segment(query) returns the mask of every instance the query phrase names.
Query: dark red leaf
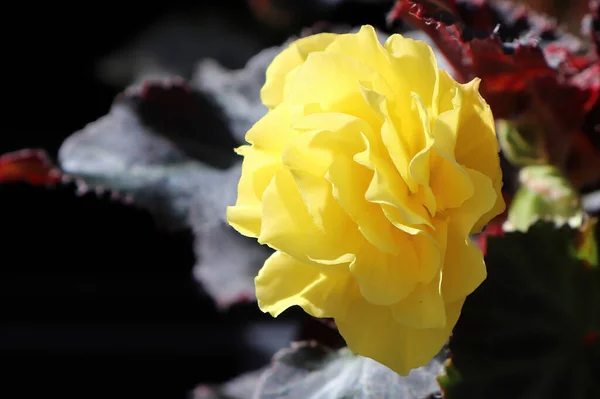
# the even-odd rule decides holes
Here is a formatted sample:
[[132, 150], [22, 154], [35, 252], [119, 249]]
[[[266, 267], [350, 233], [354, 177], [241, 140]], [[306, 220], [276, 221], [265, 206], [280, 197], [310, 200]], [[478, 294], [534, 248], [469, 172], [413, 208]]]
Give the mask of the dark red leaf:
[[[402, 19], [429, 35], [454, 69], [458, 80], [467, 81], [477, 77], [481, 78], [481, 92], [493, 109], [495, 117], [502, 119], [520, 120], [524, 118], [528, 123], [539, 127], [545, 134], [545, 152], [550, 162], [561, 167], [566, 167], [578, 186], [590, 183], [600, 179], [600, 97], [600, 64], [598, 50], [600, 33], [599, 0], [590, 1], [590, 13], [584, 24], [586, 34], [596, 44], [592, 49], [574, 36], [558, 28], [556, 21], [532, 11], [525, 6], [505, 1], [489, 2], [482, 0], [398, 0], [389, 17], [390, 21]], [[577, 169], [569, 169], [573, 165], [577, 165]]]
[[58, 183], [62, 177], [61, 171], [53, 165], [45, 151], [39, 150], [28, 149], [9, 153], [0, 156], [0, 183], [13, 182], [25, 182], [35, 185], [52, 185]]
[[89, 185], [79, 178], [66, 174], [50, 160], [49, 156], [44, 150], [36, 149], [25, 149], [0, 155], [0, 184], [15, 183], [26, 183], [35, 186], [44, 186], [75, 185], [77, 194], [83, 196], [91, 193], [99, 198], [115, 200], [125, 205], [131, 205], [132, 202], [130, 197], [100, 185]]
[[[555, 39], [564, 35], [557, 28], [554, 22], [532, 13], [525, 7], [504, 2], [491, 4], [480, 0], [467, 0], [459, 1], [399, 0], [390, 15], [391, 19], [404, 19], [429, 35], [453, 66], [459, 79], [467, 81], [479, 76], [482, 80], [481, 87], [483, 95], [490, 103], [496, 116], [500, 118], [514, 117], [524, 110], [527, 103], [527, 95], [525, 91], [533, 81], [549, 77], [555, 80], [558, 72], [547, 63], [543, 49], [543, 37]], [[563, 87], [555, 86], [558, 94]]]

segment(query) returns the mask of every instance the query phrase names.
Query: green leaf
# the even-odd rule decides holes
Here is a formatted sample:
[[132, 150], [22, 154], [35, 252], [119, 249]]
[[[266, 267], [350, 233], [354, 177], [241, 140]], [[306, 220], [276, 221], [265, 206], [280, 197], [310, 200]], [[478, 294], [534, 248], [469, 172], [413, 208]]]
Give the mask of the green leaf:
[[[452, 362], [446, 369], [446, 375], [439, 378], [447, 399], [495, 398], [528, 399], [586, 399], [600, 398], [600, 270], [575, 256], [574, 249], [581, 233], [566, 226], [559, 229], [552, 223], [539, 221], [525, 233], [519, 232], [506, 233], [503, 237], [489, 237], [487, 257], [488, 278], [467, 300], [449, 343]], [[597, 224], [593, 233], [596, 243], [600, 238], [600, 229]]]
[[276, 355], [270, 368], [265, 371], [253, 399], [316, 399], [341, 398], [350, 399], [367, 398], [390, 399], [426, 399], [440, 391], [435, 379], [442, 369], [443, 355], [435, 358], [427, 365], [414, 370], [407, 376], [403, 377], [371, 359], [353, 354], [348, 348], [333, 351], [315, 343], [304, 342], [295, 344], [289, 349], [285, 349]]

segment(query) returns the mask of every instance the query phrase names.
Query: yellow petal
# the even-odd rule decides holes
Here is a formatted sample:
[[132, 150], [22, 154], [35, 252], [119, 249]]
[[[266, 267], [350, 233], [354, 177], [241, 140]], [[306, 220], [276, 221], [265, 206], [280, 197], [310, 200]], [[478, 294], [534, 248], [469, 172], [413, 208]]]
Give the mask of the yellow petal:
[[286, 92], [285, 103], [297, 106], [318, 105], [319, 112], [339, 112], [355, 116], [366, 121], [373, 126], [379, 126], [381, 122], [380, 115], [367, 104], [361, 92], [362, 82], [369, 82], [371, 89], [383, 94], [392, 92], [377, 71], [371, 69], [356, 59], [344, 54], [325, 52], [311, 53], [305, 63], [300, 66], [295, 74], [295, 78]]
[[493, 116], [489, 106], [478, 92], [479, 80], [477, 79], [461, 86], [461, 92], [453, 100], [455, 108], [460, 108], [460, 114], [457, 132], [455, 152], [456, 158], [460, 163], [473, 169], [478, 170], [491, 177], [498, 173], [499, 167], [498, 158], [499, 146], [495, 131], [495, 125]]
[[363, 98], [368, 106], [371, 107], [374, 112], [379, 115], [382, 120], [385, 120], [386, 97], [383, 95], [371, 89], [370, 86], [368, 87], [361, 83], [360, 88]]
[[469, 237], [461, 237], [460, 233], [451, 227], [448, 236], [448, 241], [444, 266], [442, 272], [442, 285], [441, 283], [443, 297], [446, 302], [450, 302], [463, 299], [470, 294], [485, 280], [487, 273], [482, 252], [472, 241]]
[[[365, 196], [368, 201], [380, 204], [385, 215], [397, 228], [411, 234], [416, 234], [415, 225], [425, 225], [430, 226], [429, 216], [421, 201], [415, 201], [409, 197], [410, 187], [407, 182], [415, 183], [408, 173], [410, 151], [409, 147], [414, 147], [415, 141], [409, 142], [399, 139], [404, 136], [398, 134], [390, 117], [387, 102], [381, 106], [383, 114], [387, 116], [381, 131], [384, 147], [376, 140], [363, 137], [366, 149], [355, 155], [354, 160], [375, 172]], [[398, 167], [405, 171], [404, 176]]]
[[451, 223], [456, 227], [456, 232], [462, 238], [466, 238], [471, 232], [475, 224], [479, 221], [481, 217], [489, 212], [497, 201], [497, 194], [489, 177], [478, 171], [467, 168], [464, 170], [468, 174], [473, 186], [473, 194], [469, 199], [464, 202], [460, 208], [449, 210]]
[[459, 89], [459, 84], [451, 77], [447, 71], [439, 69], [438, 72], [437, 79], [435, 84], [432, 109], [435, 115], [440, 115], [445, 112], [454, 109], [453, 100]]
[[473, 195], [475, 188], [468, 173], [456, 162], [452, 159], [447, 159], [443, 157], [437, 157], [431, 172], [430, 182], [430, 186], [435, 197], [436, 203], [438, 210], [442, 211], [449, 208], [457, 208], [464, 204], [465, 201]]
[[350, 264], [350, 270], [354, 276], [360, 288], [361, 293], [367, 302], [376, 305], [388, 306], [398, 302], [407, 297], [417, 284], [419, 260], [418, 255], [409, 235], [402, 240], [396, 240], [399, 253], [397, 256], [381, 251], [367, 243], [357, 252], [355, 261]]
[[365, 195], [366, 200], [381, 205], [384, 212], [389, 219], [388, 214], [394, 215], [395, 219], [393, 221], [396, 227], [406, 232], [412, 233], [414, 225], [430, 225], [427, 214], [421, 204], [416, 204], [409, 200], [409, 189], [390, 160], [376, 150], [364, 136], [363, 139], [365, 150], [355, 155], [354, 160], [358, 163], [370, 169], [374, 172]]
[[476, 234], [480, 233], [487, 223], [491, 221], [495, 217], [501, 214], [506, 209], [506, 205], [503, 197], [502, 192], [503, 183], [501, 174], [495, 178], [493, 182], [494, 189], [496, 193], [496, 200], [492, 209], [483, 215], [479, 220], [473, 227], [470, 234]]
[[255, 279], [256, 293], [259, 308], [275, 317], [291, 306], [300, 306], [309, 314], [316, 317], [325, 318], [334, 317], [342, 319], [346, 317], [346, 304], [357, 295], [349, 273], [326, 273], [311, 265], [302, 263], [287, 255], [280, 252], [274, 252], [267, 260]]
[[226, 211], [226, 217], [228, 222], [236, 231], [245, 236], [255, 238], [260, 234], [261, 224], [261, 219], [262, 210], [260, 206], [251, 206], [237, 205], [228, 207]]
[[435, 144], [430, 125], [429, 115], [421, 99], [416, 93], [412, 93], [413, 102], [412, 105], [418, 112], [419, 118], [418, 130], [420, 126], [421, 132], [425, 139], [423, 148], [417, 152], [409, 164], [409, 179], [413, 181], [418, 187], [418, 191], [413, 191], [413, 193], [419, 193], [423, 206], [426, 208], [430, 215], [435, 216], [437, 209], [436, 199], [430, 185], [431, 165], [435, 160], [435, 154], [431, 151]]
[[446, 256], [442, 273], [442, 290], [445, 301], [450, 302], [463, 298], [471, 293], [483, 282], [487, 275], [483, 255], [480, 250], [471, 240], [469, 236], [473, 226], [479, 219], [481, 215], [489, 211], [495, 202], [496, 194], [489, 178], [481, 173], [470, 169], [466, 169], [470, 176], [475, 188], [473, 196], [463, 204], [461, 208], [451, 212], [447, 239]]
[[[355, 188], [368, 180], [371, 174], [370, 182], [365, 193], [362, 188], [355, 195], [364, 196], [368, 201], [380, 204], [386, 204], [390, 207], [381, 206], [389, 219], [388, 213], [396, 215], [394, 221], [396, 227], [416, 235], [418, 231], [408, 226], [423, 224], [430, 225], [427, 214], [420, 204], [409, 201], [407, 188], [391, 162], [386, 153], [377, 153], [371, 146], [371, 141], [377, 140], [371, 128], [363, 121], [347, 114], [335, 113], [320, 113], [306, 116], [298, 120], [294, 125], [295, 130], [307, 130], [321, 128], [322, 130], [305, 137], [306, 133], [299, 140], [306, 140], [312, 148], [321, 150], [317, 159], [294, 162], [294, 168], [306, 168], [322, 170], [331, 162], [328, 178], [332, 182], [337, 199], [360, 227], [366, 238], [374, 245], [387, 252], [398, 253], [389, 231], [389, 227], [385, 227], [385, 219], [381, 218], [381, 211], [369, 204], [362, 204], [346, 195], [348, 187]], [[347, 158], [352, 155], [355, 161], [373, 171], [373, 174], [360, 169]], [[365, 205], [373, 210], [366, 213], [360, 211]]]
[[[321, 113], [306, 116], [298, 121], [294, 127], [299, 130], [312, 129], [318, 126], [323, 130], [310, 133], [304, 133], [303, 136], [310, 137], [310, 141], [306, 145], [319, 152], [319, 160], [298, 162], [299, 159], [285, 160], [290, 168], [310, 168], [314, 174], [320, 174], [329, 162], [330, 164], [325, 176], [332, 188], [333, 196], [368, 241], [381, 250], [389, 252], [397, 252], [397, 248], [391, 233], [392, 227], [386, 220], [379, 207], [364, 200], [366, 191], [373, 174], [370, 170], [362, 167], [352, 160], [353, 155], [364, 149], [365, 142], [362, 137], [366, 135], [372, 136], [373, 132], [365, 122], [350, 115], [338, 113]], [[342, 232], [346, 235], [354, 230], [349, 226], [335, 230]], [[347, 235], [346, 242], [352, 241]]]
[[243, 146], [237, 149], [237, 152], [244, 157], [242, 165], [242, 177], [238, 189], [238, 203], [259, 203], [263, 193], [276, 172], [281, 166], [281, 156], [263, 151], [253, 146]]
[[[384, 109], [386, 117], [385, 121], [381, 129], [381, 138], [383, 142], [391, 160], [409, 188], [413, 193], [418, 191], [418, 183], [414, 181], [409, 171], [409, 167], [410, 163], [415, 156], [426, 147], [426, 138], [418, 111], [416, 106], [407, 106], [403, 107], [395, 102], [387, 100]], [[414, 103], [415, 99], [409, 100]]]
[[415, 120], [414, 130], [418, 133], [416, 133], [424, 138], [423, 147], [418, 149], [417, 152], [410, 161], [409, 166], [409, 176], [416, 184], [429, 187], [430, 165], [430, 151], [434, 144], [434, 139], [431, 131], [429, 117], [421, 98], [417, 94], [413, 93], [413, 99], [412, 106], [417, 112], [419, 118]]
[[270, 111], [258, 121], [253, 126], [247, 133], [245, 139], [252, 144], [254, 148], [278, 154], [285, 148], [287, 144], [297, 136], [298, 132], [292, 129], [293, 116], [289, 107], [284, 104]]
[[266, 81], [261, 91], [261, 99], [264, 105], [270, 108], [274, 108], [283, 101], [284, 86], [286, 77], [290, 72], [303, 63], [311, 52], [322, 51], [334, 40], [337, 35], [332, 33], [321, 33], [296, 40], [288, 47], [275, 57], [266, 72]]
[[[351, 146], [357, 143], [362, 144], [362, 140], [358, 140], [361, 133], [365, 135], [370, 139], [374, 139], [374, 132], [371, 126], [363, 120], [347, 113], [337, 112], [321, 112], [323, 113], [310, 114], [300, 117], [294, 123], [293, 128], [298, 131], [312, 131], [338, 133], [336, 138], [340, 145]], [[325, 145], [329, 146], [331, 143], [329, 142]]]
[[419, 260], [419, 264], [416, 269], [417, 281], [422, 284], [428, 284], [438, 275], [443, 265], [445, 257], [447, 234], [447, 221], [440, 219], [433, 219], [433, 228], [427, 228], [422, 230], [417, 234], [411, 237], [411, 241], [417, 252]]
[[333, 186], [333, 195], [355, 223], [364, 237], [373, 245], [381, 251], [395, 254], [398, 250], [392, 234], [393, 227], [383, 213], [380, 206], [365, 199], [365, 194], [372, 178], [373, 172], [353, 161], [351, 157], [339, 153], [334, 160], [327, 174], [327, 178]]
[[412, 145], [407, 141], [411, 138], [418, 137], [415, 135], [404, 135], [399, 133], [398, 130], [394, 124], [394, 119], [388, 116], [383, 123], [381, 130], [381, 138], [388, 152], [390, 158], [406, 184], [410, 187], [411, 191], [416, 191], [415, 183], [409, 179], [408, 170], [408, 166], [410, 161], [414, 155], [413, 148], [416, 145]]
[[311, 262], [311, 259], [333, 260], [339, 258], [346, 253], [346, 248], [358, 245], [347, 237], [340, 236], [339, 231], [322, 231], [315, 224], [305, 205], [292, 175], [288, 169], [283, 168], [278, 171], [265, 191], [262, 198], [262, 221], [260, 234], [258, 238], [259, 243], [266, 244], [276, 250], [286, 253], [302, 262]]
[[478, 92], [479, 78], [461, 86], [462, 94], [462, 104], [460, 110], [460, 126], [458, 132], [455, 152], [457, 162], [467, 167], [481, 172], [491, 179], [496, 195], [496, 200], [492, 208], [485, 214], [480, 219], [473, 229], [473, 233], [479, 232], [488, 221], [502, 212], [506, 207], [501, 193], [502, 183], [502, 172], [499, 159], [499, 146], [495, 131], [495, 125], [491, 109]]
[[413, 92], [423, 99], [425, 104], [432, 104], [432, 97], [434, 93], [434, 87], [437, 76], [437, 61], [432, 49], [427, 43], [404, 37], [398, 34], [394, 34], [389, 37], [384, 46], [397, 61], [401, 68], [402, 74], [409, 87], [402, 87], [397, 90], [408, 93]]
[[445, 303], [441, 293], [440, 282], [440, 277], [438, 273], [438, 277], [427, 284], [419, 284], [415, 288], [404, 300], [392, 306], [392, 311], [395, 321], [400, 324], [405, 326], [419, 329], [434, 328], [444, 328], [446, 324], [446, 314]]
[[282, 163], [291, 170], [302, 171], [316, 177], [324, 177], [331, 164], [334, 154], [335, 148], [323, 148], [314, 144], [320, 133], [322, 133], [318, 131], [303, 133], [290, 142], [288, 146], [282, 151]]
[[256, 237], [260, 234], [262, 206], [260, 202], [264, 191], [281, 165], [279, 158], [263, 151], [257, 150], [250, 146], [243, 146], [237, 149], [238, 153], [244, 156], [244, 160], [242, 164], [242, 172], [238, 186], [238, 195], [235, 206], [227, 207], [227, 217], [228, 223], [243, 235], [251, 237]]
[[459, 316], [463, 301], [459, 301], [446, 306], [446, 324], [444, 328], [418, 329], [407, 327], [396, 322], [390, 307], [377, 306], [369, 304], [365, 301], [357, 300], [348, 305], [347, 311], [348, 317], [344, 320], [335, 320], [338, 328], [350, 349], [362, 356], [369, 357], [388, 367], [401, 375], [408, 375], [411, 369], [427, 364], [441, 349], [447, 340]]
[[283, 164], [288, 167], [298, 188], [303, 201], [317, 228], [324, 232], [344, 232], [346, 245], [351, 251], [352, 245], [359, 245], [360, 239], [357, 227], [333, 196], [332, 185], [325, 177], [334, 156], [332, 152], [337, 148], [326, 149], [318, 145], [318, 138], [323, 132], [304, 133], [292, 141], [282, 154]]
[[[351, 57], [372, 70], [377, 72], [386, 81], [386, 86], [399, 88], [405, 82], [404, 73], [399, 73], [399, 66], [390, 55], [389, 51], [380, 43], [375, 30], [372, 26], [365, 25], [355, 34], [347, 34], [339, 35], [328, 47], [326, 52], [341, 54]], [[378, 88], [370, 85], [370, 89], [374, 90], [389, 97], [398, 93], [403, 93], [399, 91], [392, 93], [391, 91], [383, 92], [379, 91]], [[369, 84], [370, 80], [361, 79], [365, 84]]]
[[460, 127], [460, 109], [452, 109], [439, 114], [432, 124], [432, 131], [431, 133], [435, 142], [436, 153], [448, 159], [455, 160], [455, 150], [457, 133]]

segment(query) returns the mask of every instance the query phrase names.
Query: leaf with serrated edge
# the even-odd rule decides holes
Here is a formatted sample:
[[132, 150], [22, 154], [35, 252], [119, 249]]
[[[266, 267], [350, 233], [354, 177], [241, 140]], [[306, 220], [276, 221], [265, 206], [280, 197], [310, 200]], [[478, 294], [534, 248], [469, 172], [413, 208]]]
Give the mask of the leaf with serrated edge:
[[[254, 297], [253, 277], [269, 253], [254, 242], [245, 241], [233, 230], [223, 228], [226, 207], [233, 204], [236, 197], [241, 164], [232, 149], [241, 143], [232, 137], [226, 124], [211, 101], [179, 79], [172, 78], [160, 81], [150, 81], [127, 89], [115, 102], [108, 115], [87, 126], [67, 139], [59, 151], [59, 160], [64, 171], [92, 185], [98, 184], [130, 194], [136, 204], [152, 212], [161, 225], [175, 230], [190, 229], [195, 233], [196, 266], [195, 275], [218, 304], [224, 307], [243, 299], [248, 300]], [[215, 253], [215, 243], [219, 243], [221, 254]]]

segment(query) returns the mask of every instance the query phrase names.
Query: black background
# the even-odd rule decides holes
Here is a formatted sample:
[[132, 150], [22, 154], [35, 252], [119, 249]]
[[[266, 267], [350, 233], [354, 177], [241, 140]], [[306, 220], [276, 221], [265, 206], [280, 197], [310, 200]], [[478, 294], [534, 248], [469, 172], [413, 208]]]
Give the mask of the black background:
[[[188, 232], [175, 235], [163, 233], [148, 214], [89, 194], [83, 197], [74, 195], [74, 187], [66, 186], [51, 190], [19, 184], [5, 184], [0, 187], [0, 218], [3, 231], [0, 285], [0, 365], [0, 397], [27, 398], [52, 396], [103, 397], [184, 397], [197, 383], [222, 381], [256, 365], [248, 352], [244, 350], [240, 330], [248, 319], [263, 317], [251, 306], [222, 314], [215, 310], [211, 300], [200, 293], [190, 274], [194, 260]], [[2, 25], [3, 55], [2, 93], [4, 98], [3, 127], [0, 142], [0, 153], [27, 148], [44, 148], [54, 160], [61, 143], [67, 136], [105, 114], [119, 89], [105, 85], [96, 78], [95, 66], [100, 59], [124, 44], [167, 13], [186, 9], [183, 1], [117, 4], [78, 2], [66, 4], [17, 4], [15, 11], [5, 12]], [[197, 7], [228, 4], [230, 11], [252, 18], [243, 1], [203, 1]]]

